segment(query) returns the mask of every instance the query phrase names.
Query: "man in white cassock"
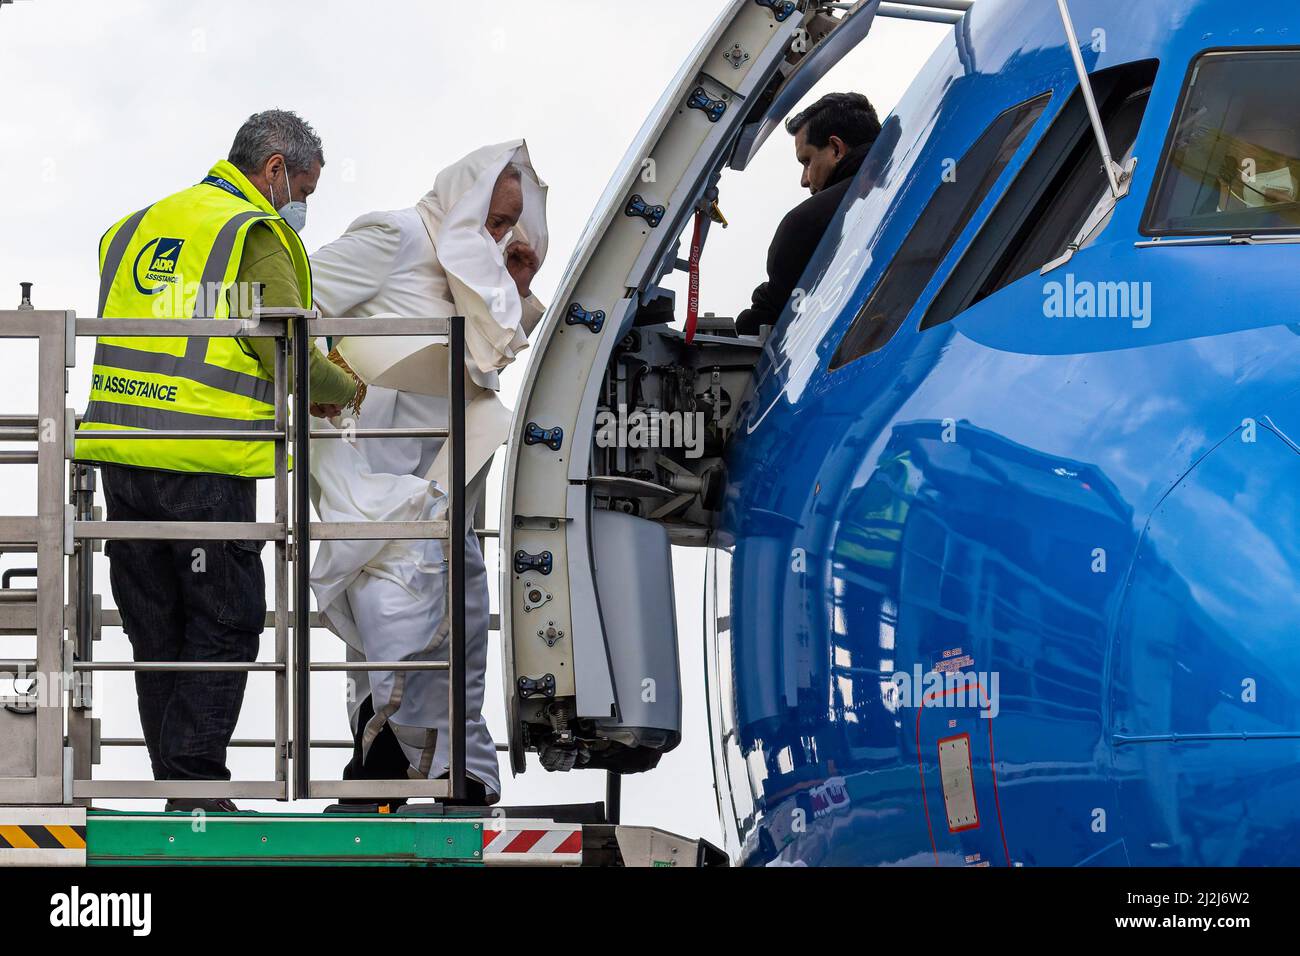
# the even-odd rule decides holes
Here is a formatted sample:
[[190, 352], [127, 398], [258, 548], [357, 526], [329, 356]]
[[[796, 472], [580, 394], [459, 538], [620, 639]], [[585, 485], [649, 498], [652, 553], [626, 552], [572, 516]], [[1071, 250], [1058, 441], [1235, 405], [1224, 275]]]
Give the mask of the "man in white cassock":
[[[482, 498], [490, 458], [508, 435], [510, 414], [497, 396], [497, 372], [515, 359], [544, 310], [530, 286], [546, 255], [546, 187], [534, 171], [523, 140], [478, 149], [438, 175], [433, 189], [413, 208], [363, 215], [339, 238], [311, 256], [315, 303], [325, 316], [466, 317], [466, 434], [467, 516], [472, 516]], [[312, 569], [312, 586], [325, 623], [347, 643], [348, 660], [448, 660], [447, 569], [443, 548], [437, 541], [323, 541]], [[411, 520], [445, 517], [449, 450], [442, 439], [317, 440], [310, 455], [313, 498], [324, 521]], [[343, 779], [441, 778], [449, 772], [447, 671], [351, 672], [349, 714], [356, 745]], [[353, 338], [337, 343], [338, 352], [369, 387], [358, 415], [334, 419], [335, 427], [376, 428], [446, 427], [449, 407], [446, 347], [418, 337]], [[489, 805], [499, 800], [500, 784], [496, 750], [482, 714], [489, 622], [488, 588], [483, 556], [471, 522], [467, 520], [466, 550], [467, 804]], [[401, 804], [392, 799], [355, 802]]]

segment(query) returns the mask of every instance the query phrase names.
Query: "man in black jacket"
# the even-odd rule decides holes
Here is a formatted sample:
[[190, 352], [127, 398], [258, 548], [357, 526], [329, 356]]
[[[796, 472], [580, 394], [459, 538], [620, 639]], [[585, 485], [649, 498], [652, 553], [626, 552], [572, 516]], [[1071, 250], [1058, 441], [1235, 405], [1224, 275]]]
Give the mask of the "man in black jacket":
[[740, 334], [755, 335], [763, 325], [775, 325], [852, 182], [881, 130], [876, 112], [865, 96], [855, 93], [831, 93], [787, 122], [787, 129], [795, 138], [796, 157], [803, 168], [801, 183], [813, 196], [793, 209], [779, 225], [769, 250], [767, 266], [768, 280], [753, 292], [753, 305], [740, 314], [735, 323]]

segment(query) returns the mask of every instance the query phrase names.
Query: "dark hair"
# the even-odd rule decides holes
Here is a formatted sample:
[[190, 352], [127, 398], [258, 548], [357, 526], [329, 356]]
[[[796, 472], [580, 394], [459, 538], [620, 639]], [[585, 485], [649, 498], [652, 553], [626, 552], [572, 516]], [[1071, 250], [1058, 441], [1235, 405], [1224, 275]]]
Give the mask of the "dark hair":
[[295, 174], [309, 170], [314, 162], [324, 163], [321, 139], [310, 125], [293, 112], [273, 109], [254, 114], [247, 119], [237, 133], [227, 160], [242, 172], [249, 173], [260, 169], [272, 155], [279, 153], [283, 156], [290, 173]]
[[850, 148], [872, 143], [880, 133], [881, 126], [875, 110], [867, 98], [860, 93], [832, 93], [824, 96], [811, 106], [788, 121], [785, 127], [792, 136], [805, 129], [808, 144], [819, 149], [828, 145], [831, 136], [837, 136]]

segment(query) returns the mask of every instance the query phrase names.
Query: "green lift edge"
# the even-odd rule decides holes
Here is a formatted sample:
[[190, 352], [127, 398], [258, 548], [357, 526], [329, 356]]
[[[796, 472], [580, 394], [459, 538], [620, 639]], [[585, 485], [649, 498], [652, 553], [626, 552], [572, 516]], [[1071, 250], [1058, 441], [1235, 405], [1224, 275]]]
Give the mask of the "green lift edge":
[[360, 815], [263, 813], [198, 814], [92, 811], [87, 814], [87, 864], [91, 866], [133, 865], [363, 865], [396, 866], [483, 865], [483, 822], [479, 819], [373, 814]]

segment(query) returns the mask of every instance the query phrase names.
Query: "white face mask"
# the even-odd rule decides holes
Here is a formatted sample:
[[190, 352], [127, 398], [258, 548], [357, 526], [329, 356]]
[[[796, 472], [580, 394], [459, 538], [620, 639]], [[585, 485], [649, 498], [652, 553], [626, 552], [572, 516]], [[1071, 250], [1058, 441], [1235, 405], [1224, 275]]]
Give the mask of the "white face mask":
[[[305, 228], [307, 211], [307, 205], [305, 201], [292, 201], [291, 187], [287, 171], [287, 164], [283, 167], [286, 184], [288, 201], [282, 206], [278, 207], [277, 211], [290, 227], [299, 233]], [[271, 201], [274, 206], [274, 185], [272, 185], [272, 196]]]

